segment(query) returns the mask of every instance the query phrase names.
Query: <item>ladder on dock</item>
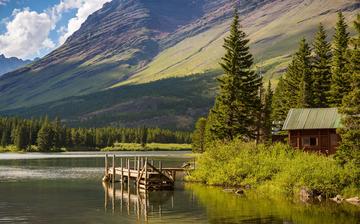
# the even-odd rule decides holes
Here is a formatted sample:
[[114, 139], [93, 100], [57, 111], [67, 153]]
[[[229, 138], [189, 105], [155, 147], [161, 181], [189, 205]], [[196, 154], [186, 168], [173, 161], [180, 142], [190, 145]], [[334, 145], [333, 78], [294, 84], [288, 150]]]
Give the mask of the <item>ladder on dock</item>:
[[120, 157], [120, 166], [118, 167], [115, 165], [116, 157], [115, 153], [112, 157], [112, 167], [109, 167], [109, 157], [106, 153], [105, 158], [105, 175], [103, 179], [104, 182], [115, 182], [120, 181], [123, 185], [126, 181], [129, 187], [132, 180], [135, 183], [137, 188], [141, 191], [156, 190], [169, 190], [174, 189], [176, 178], [176, 172], [188, 172], [195, 168], [195, 161], [193, 166], [189, 163], [182, 167], [176, 168], [166, 168], [162, 166], [162, 162], [160, 159], [155, 166], [155, 160], [150, 160], [146, 157]]

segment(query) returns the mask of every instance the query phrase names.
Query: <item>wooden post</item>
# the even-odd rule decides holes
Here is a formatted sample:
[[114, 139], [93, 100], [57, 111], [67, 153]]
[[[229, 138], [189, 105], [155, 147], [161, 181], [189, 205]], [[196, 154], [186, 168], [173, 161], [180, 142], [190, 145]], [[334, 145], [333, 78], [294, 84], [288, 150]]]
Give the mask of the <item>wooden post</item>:
[[115, 173], [116, 175], [115, 166], [115, 159], [116, 157], [114, 153], [113, 158], [112, 170], [113, 168], [112, 172], [113, 170], [112, 175], [112, 182], [115, 183]]
[[159, 160], [159, 164], [160, 178], [160, 189], [162, 189], [162, 181], [163, 183], [162, 178], [163, 177], [162, 170], [162, 162], [163, 161]]
[[136, 185], [138, 191], [139, 188], [139, 181], [138, 181], [140, 177], [140, 157], [138, 157], [137, 160], [137, 165], [136, 163], [137, 167], [137, 178]]
[[147, 189], [147, 166], [148, 160], [146, 156], [145, 161], [145, 182], [144, 184], [145, 188], [145, 192]]
[[128, 190], [130, 193], [130, 159], [128, 159]]
[[109, 175], [108, 174], [108, 154], [105, 154], [105, 176]]
[[125, 183], [124, 182], [124, 180], [123, 175], [124, 177], [123, 172], [123, 158], [121, 158], [121, 184]]

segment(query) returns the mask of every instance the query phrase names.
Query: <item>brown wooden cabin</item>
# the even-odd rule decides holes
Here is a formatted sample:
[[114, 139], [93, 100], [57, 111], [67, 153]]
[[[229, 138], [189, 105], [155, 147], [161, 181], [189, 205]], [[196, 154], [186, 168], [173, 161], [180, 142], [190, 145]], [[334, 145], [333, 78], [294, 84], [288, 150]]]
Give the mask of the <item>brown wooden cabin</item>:
[[337, 108], [308, 108], [304, 109], [291, 109], [288, 114], [283, 126], [283, 130], [288, 130], [288, 141], [290, 145], [296, 148], [306, 150], [304, 151], [319, 152], [327, 155], [330, 154], [334, 154], [335, 153], [340, 141], [340, 136], [336, 133], [336, 129], [340, 127], [340, 116]]

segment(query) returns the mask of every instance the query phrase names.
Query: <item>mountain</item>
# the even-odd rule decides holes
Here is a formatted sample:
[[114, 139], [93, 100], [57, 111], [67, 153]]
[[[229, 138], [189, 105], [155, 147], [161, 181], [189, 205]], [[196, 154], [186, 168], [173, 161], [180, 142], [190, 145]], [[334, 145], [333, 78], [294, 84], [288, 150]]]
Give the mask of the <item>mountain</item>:
[[[114, 0], [105, 4], [103, 8], [91, 15], [82, 25], [62, 46], [31, 65], [0, 77], [0, 109], [4, 115], [37, 116], [46, 114], [63, 117], [67, 122], [76, 125], [90, 125], [100, 126], [109, 124], [131, 126], [144, 125], [174, 127], [185, 129], [191, 128], [196, 118], [205, 114], [211, 105], [216, 91], [216, 76], [221, 74], [218, 63], [223, 53], [223, 38], [227, 35], [233, 12], [233, 0], [159, 0], [155, 1], [143, 0]], [[238, 3], [243, 25], [251, 40], [251, 50], [255, 56], [257, 64], [265, 74], [266, 79], [276, 79], [284, 71], [290, 59], [289, 55], [296, 49], [299, 39], [304, 36], [310, 39], [316, 30], [319, 22], [323, 22], [330, 35], [337, 18], [336, 14], [339, 10], [343, 11], [349, 21], [353, 20], [355, 14], [359, 11], [360, 3], [356, 0], [240, 0]]]
[[29, 60], [25, 60], [19, 59], [15, 57], [7, 58], [3, 55], [0, 55], [0, 76], [2, 76], [4, 74], [17, 69], [31, 63], [33, 61]]

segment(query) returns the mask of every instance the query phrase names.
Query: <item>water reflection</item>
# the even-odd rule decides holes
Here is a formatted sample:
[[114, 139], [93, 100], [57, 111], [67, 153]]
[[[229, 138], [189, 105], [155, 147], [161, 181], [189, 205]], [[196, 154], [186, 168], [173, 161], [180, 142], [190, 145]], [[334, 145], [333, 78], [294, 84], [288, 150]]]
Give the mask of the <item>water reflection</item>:
[[[163, 213], [163, 206], [167, 206], [165, 210], [172, 209], [174, 208], [174, 191], [142, 191], [136, 188], [137, 187], [132, 187], [126, 184], [116, 183], [107, 183], [103, 182], [104, 196], [104, 204], [105, 212], [109, 212], [110, 208], [113, 213], [118, 212], [122, 215], [127, 215], [132, 217], [136, 216], [138, 220], [144, 220], [146, 223], [149, 219], [149, 212], [152, 218], [162, 219]], [[167, 205], [170, 204], [170, 208]]]

